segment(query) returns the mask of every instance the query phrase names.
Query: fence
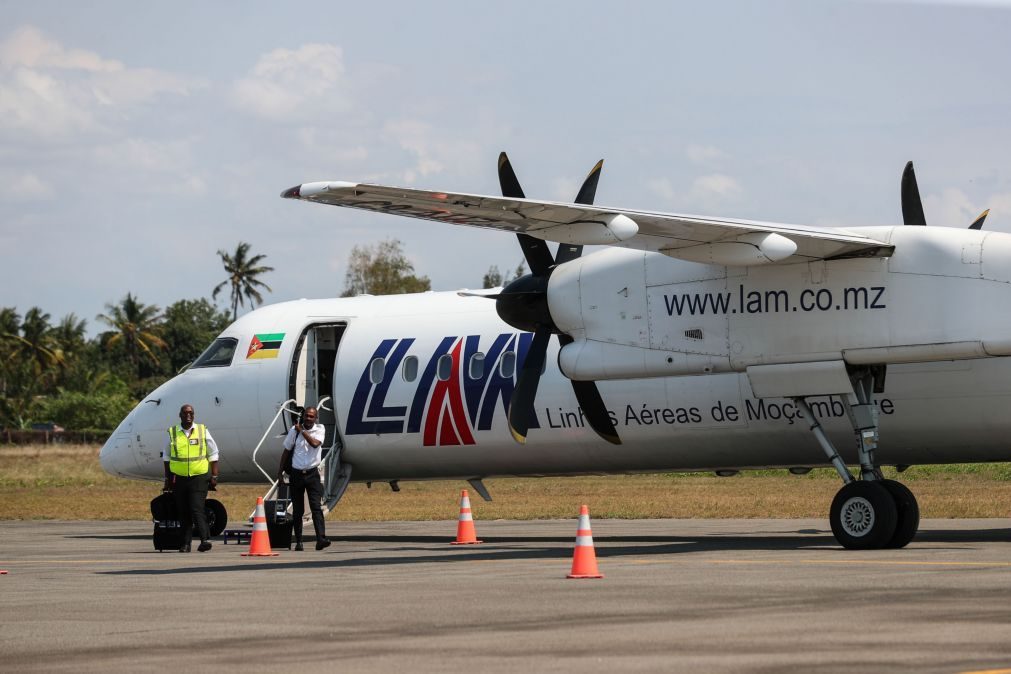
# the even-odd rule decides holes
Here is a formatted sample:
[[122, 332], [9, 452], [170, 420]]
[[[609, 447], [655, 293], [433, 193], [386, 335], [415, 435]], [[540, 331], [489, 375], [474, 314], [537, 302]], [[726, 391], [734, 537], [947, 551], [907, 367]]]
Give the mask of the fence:
[[13, 429], [2, 429], [0, 433], [0, 442], [15, 445], [44, 444], [104, 444], [112, 432], [96, 430], [74, 431], [23, 430]]

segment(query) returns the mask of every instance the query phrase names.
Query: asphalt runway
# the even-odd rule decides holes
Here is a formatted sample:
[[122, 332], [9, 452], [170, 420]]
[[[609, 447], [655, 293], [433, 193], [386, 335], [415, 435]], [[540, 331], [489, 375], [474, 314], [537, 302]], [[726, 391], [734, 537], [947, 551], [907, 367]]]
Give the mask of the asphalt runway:
[[0, 671], [290, 671], [410, 672], [481, 671], [589, 672], [618, 671], [767, 672], [816, 670], [820, 672], [960, 672], [1011, 669], [1011, 534], [1008, 520], [926, 520], [916, 540], [905, 550], [854, 552], [837, 548], [824, 520], [597, 520], [592, 523], [602, 580], [568, 580], [577, 521], [477, 521], [482, 546], [450, 546], [456, 522], [327, 523], [335, 544], [326, 551], [282, 552], [275, 558], [241, 558], [244, 546], [218, 544], [207, 554], [153, 551], [148, 522], [0, 522], [0, 611]]

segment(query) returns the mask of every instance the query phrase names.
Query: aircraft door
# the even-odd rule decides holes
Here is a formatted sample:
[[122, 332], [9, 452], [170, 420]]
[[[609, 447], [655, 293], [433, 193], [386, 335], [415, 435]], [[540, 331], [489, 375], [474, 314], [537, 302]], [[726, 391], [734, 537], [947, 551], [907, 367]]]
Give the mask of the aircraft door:
[[[346, 323], [320, 323], [308, 326], [303, 332], [296, 347], [289, 378], [289, 399], [294, 399], [300, 408], [309, 405], [318, 407], [318, 418], [326, 432], [324, 443], [324, 458], [331, 448], [340, 448], [340, 442], [335, 403], [333, 396], [334, 370], [339, 343]], [[290, 428], [295, 419], [287, 413], [284, 417], [285, 429]]]

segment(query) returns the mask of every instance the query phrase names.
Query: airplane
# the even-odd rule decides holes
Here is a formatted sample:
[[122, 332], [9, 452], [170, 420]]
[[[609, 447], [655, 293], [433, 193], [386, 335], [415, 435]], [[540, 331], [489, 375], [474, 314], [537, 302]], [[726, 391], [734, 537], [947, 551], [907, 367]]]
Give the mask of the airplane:
[[[1008, 460], [1011, 417], [1011, 235], [981, 229], [986, 212], [968, 228], [927, 227], [911, 161], [902, 178], [903, 226], [828, 228], [654, 212], [593, 205], [603, 161], [591, 170], [572, 204], [526, 198], [507, 155], [498, 157], [502, 197], [335, 181], [303, 183], [281, 193], [289, 199], [515, 233], [531, 272], [500, 289], [289, 301], [259, 308], [230, 324], [189, 368], [151, 393], [127, 416], [101, 450], [101, 464], [110, 474], [160, 480], [163, 437], [183, 402], [193, 404], [220, 444], [222, 482], [273, 484], [283, 436], [298, 407], [320, 401], [320, 419], [327, 431], [326, 505], [333, 508], [350, 482], [388, 482], [395, 491], [402, 480], [462, 479], [490, 499], [482, 480], [493, 477], [710, 471], [729, 476], [745, 469], [833, 467], [843, 482], [828, 511], [837, 543], [848, 549], [902, 548], [914, 539], [919, 523], [919, 503], [906, 485], [883, 477], [882, 466]], [[602, 248], [583, 256], [586, 244]]]

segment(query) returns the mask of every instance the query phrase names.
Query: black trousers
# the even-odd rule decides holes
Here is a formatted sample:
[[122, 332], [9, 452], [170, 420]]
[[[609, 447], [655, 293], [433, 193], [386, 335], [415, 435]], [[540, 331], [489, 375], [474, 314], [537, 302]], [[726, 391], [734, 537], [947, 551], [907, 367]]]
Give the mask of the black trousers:
[[293, 513], [293, 522], [294, 536], [297, 543], [302, 541], [302, 522], [304, 514], [304, 495], [308, 493], [311, 515], [317, 541], [325, 538], [325, 527], [322, 509], [323, 486], [318, 469], [313, 468], [304, 475], [301, 470], [293, 469], [291, 477], [291, 493]]
[[207, 541], [210, 537], [206, 516], [205, 503], [208, 494], [209, 482], [209, 474], [188, 477], [176, 475], [173, 492], [183, 534], [183, 545], [189, 545], [192, 541], [194, 524], [201, 541]]

